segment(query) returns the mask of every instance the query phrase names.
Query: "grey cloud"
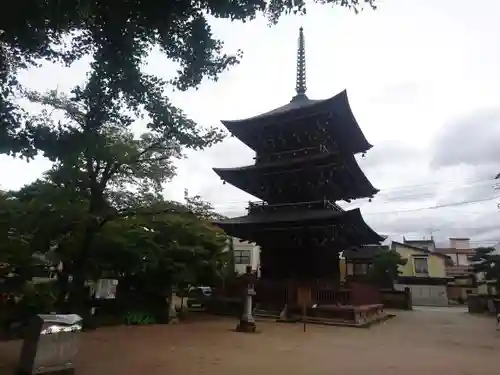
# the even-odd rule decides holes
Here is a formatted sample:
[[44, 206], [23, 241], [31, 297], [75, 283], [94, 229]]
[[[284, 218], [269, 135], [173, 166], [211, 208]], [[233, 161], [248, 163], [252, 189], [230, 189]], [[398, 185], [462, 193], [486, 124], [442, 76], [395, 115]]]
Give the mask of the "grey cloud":
[[476, 167], [497, 163], [500, 159], [500, 149], [499, 145], [500, 133], [500, 108], [479, 110], [452, 123], [446, 125], [436, 139], [433, 145], [433, 156], [431, 166], [435, 169], [463, 164]]
[[386, 97], [390, 97], [392, 105], [396, 101], [404, 104], [412, 102], [420, 95], [425, 92], [419, 84], [415, 82], [403, 82], [387, 86], [381, 93], [384, 98], [384, 100], [387, 104]]
[[[373, 150], [370, 150], [364, 158], [358, 158], [359, 165], [374, 186], [381, 190], [374, 199], [375, 202], [408, 202], [431, 199], [435, 197], [437, 186], [436, 184], [423, 184], [422, 181], [428, 181], [428, 175], [427, 156], [424, 150], [416, 148], [403, 142], [388, 140], [389, 141], [379, 142]], [[389, 186], [385, 190], [384, 186]]]
[[473, 202], [496, 198], [500, 195], [499, 191], [495, 189], [495, 184], [493, 179], [487, 179], [483, 180], [479, 180], [457, 186], [443, 192], [442, 195], [436, 204], [441, 205], [459, 204], [462, 202]]
[[394, 202], [406, 202], [417, 201], [432, 200], [436, 195], [437, 191], [436, 186], [432, 185], [427, 186], [423, 185], [423, 186], [411, 188], [397, 189], [382, 191], [376, 198], [376, 200], [380, 199], [381, 200], [393, 203]]
[[370, 150], [367, 153], [364, 157], [358, 157], [357, 160], [363, 170], [368, 170], [371, 168], [377, 168], [393, 166], [400, 166], [404, 163], [425, 157], [425, 154], [421, 151], [407, 144], [394, 140], [389, 140], [387, 141], [379, 142]]
[[413, 211], [401, 213], [373, 214], [365, 214], [365, 219], [368, 224], [381, 233], [386, 233], [395, 236], [407, 235], [411, 233], [418, 233], [422, 236], [427, 234], [427, 237], [432, 229], [437, 242], [446, 243], [449, 237], [468, 237], [478, 241], [482, 240], [489, 241], [500, 239], [500, 230], [498, 224], [498, 216], [500, 212], [491, 207], [489, 209], [482, 206], [482, 212], [475, 208], [455, 210], [456, 209], [444, 209]]
[[233, 167], [247, 165], [253, 163], [254, 151], [249, 148], [236, 138], [230, 137], [223, 142], [203, 152], [199, 153], [205, 162], [213, 164], [210, 167]]

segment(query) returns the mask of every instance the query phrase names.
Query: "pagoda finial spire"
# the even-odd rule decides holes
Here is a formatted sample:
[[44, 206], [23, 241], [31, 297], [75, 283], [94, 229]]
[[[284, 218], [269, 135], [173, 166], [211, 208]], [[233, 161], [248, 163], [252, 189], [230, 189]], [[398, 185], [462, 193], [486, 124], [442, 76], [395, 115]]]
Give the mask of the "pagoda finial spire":
[[305, 94], [307, 88], [306, 85], [306, 70], [305, 47], [305, 42], [303, 30], [303, 27], [300, 27], [299, 32], [297, 58], [296, 86], [297, 95], [291, 100], [306, 99], [308, 98]]

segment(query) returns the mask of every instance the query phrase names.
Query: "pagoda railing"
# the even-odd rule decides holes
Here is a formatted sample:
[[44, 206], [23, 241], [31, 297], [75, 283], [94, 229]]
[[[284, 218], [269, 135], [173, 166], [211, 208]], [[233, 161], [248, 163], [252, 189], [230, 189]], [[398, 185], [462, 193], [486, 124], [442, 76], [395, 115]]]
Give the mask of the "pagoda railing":
[[[255, 297], [256, 308], [271, 311], [281, 311], [286, 304], [293, 306], [298, 306], [298, 296], [299, 288], [308, 287], [311, 292], [311, 304], [326, 305], [348, 305], [355, 306], [371, 304], [380, 304], [383, 298], [381, 290], [378, 286], [362, 282], [355, 282], [341, 283], [335, 280], [318, 279], [314, 280], [302, 281], [294, 279], [270, 280], [257, 279], [255, 283], [256, 296]], [[214, 290], [214, 297], [219, 298], [232, 299], [237, 301], [241, 300], [244, 288], [241, 278], [237, 278], [230, 285]], [[404, 294], [408, 297], [408, 292], [384, 291], [384, 294]], [[408, 300], [412, 298], [402, 298]]]
[[253, 202], [249, 202], [247, 209], [249, 214], [277, 213], [290, 212], [315, 209], [331, 209], [339, 212], [344, 210], [334, 202], [327, 200], [322, 200], [320, 201], [301, 202], [295, 203], [271, 204], [261, 201]]

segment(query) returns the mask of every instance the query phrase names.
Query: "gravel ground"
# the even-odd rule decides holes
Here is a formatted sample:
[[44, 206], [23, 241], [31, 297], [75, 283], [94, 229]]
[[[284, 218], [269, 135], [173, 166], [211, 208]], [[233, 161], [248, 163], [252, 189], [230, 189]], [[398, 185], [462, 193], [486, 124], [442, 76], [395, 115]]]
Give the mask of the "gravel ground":
[[[199, 318], [173, 326], [113, 327], [82, 334], [82, 347], [77, 363], [77, 375], [143, 374], [222, 375], [288, 374], [327, 375], [385, 374], [424, 375], [479, 375], [499, 374], [500, 330], [495, 331], [495, 319], [470, 315], [456, 310], [436, 311], [426, 309], [412, 312], [396, 312], [397, 317], [369, 329], [362, 329], [308, 325], [305, 334], [301, 324], [292, 325], [269, 322], [257, 322], [260, 333], [248, 334], [232, 332], [237, 322], [223, 318]], [[0, 375], [11, 374], [19, 354], [20, 342], [0, 343]]]

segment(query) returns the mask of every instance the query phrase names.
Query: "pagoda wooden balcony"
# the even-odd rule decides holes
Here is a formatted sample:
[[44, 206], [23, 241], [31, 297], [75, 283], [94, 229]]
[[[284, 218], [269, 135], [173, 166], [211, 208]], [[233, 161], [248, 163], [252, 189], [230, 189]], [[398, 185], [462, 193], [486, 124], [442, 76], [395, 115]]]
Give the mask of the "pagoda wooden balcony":
[[326, 200], [321, 201], [303, 202], [295, 203], [273, 204], [271, 205], [265, 202], [261, 201], [253, 202], [249, 202], [249, 206], [247, 208], [249, 216], [250, 215], [269, 213], [286, 212], [293, 212], [306, 210], [321, 209], [331, 209], [338, 212], [342, 212], [344, 210], [334, 202]]
[[318, 145], [289, 150], [278, 152], [269, 152], [257, 154], [255, 158], [256, 163], [270, 163], [287, 161], [291, 161], [296, 159], [312, 157], [336, 152], [337, 146], [332, 144], [333, 145], [326, 145], [322, 143]]

